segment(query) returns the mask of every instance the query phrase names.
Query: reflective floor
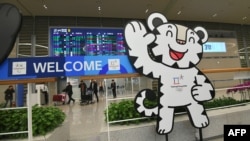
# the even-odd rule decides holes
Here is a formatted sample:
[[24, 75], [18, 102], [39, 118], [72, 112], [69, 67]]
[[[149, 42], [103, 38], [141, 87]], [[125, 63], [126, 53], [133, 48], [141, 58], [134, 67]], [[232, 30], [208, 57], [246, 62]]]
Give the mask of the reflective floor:
[[89, 104], [80, 104], [80, 100], [76, 100], [75, 104], [72, 103], [68, 105], [58, 105], [58, 107], [62, 109], [66, 114], [68, 117], [70, 128], [69, 126], [70, 134], [70, 140], [68, 141], [98, 141], [98, 135], [100, 132], [102, 125], [105, 124], [104, 117], [104, 111], [106, 106], [106, 102], [104, 97], [103, 96], [99, 96], [99, 102], [94, 101], [96, 102]]
[[[104, 110], [106, 106], [106, 97], [104, 96], [99, 96], [99, 100], [98, 104], [96, 101], [92, 104], [84, 105], [80, 105], [80, 101], [76, 100], [75, 104], [71, 103], [70, 105], [58, 105], [57, 107], [61, 108], [66, 114], [68, 118], [70, 125], [70, 137], [69, 141], [100, 141], [99, 134], [104, 124], [105, 126], [104, 115]], [[219, 138], [210, 139], [209, 141], [223, 141], [223, 137], [217, 137]], [[118, 95], [118, 99], [123, 97], [125, 96]], [[130, 97], [134, 95], [131, 95], [127, 97]], [[111, 96], [108, 98], [112, 98]], [[219, 96], [218, 94], [217, 97]], [[224, 95], [219, 95], [222, 96]]]

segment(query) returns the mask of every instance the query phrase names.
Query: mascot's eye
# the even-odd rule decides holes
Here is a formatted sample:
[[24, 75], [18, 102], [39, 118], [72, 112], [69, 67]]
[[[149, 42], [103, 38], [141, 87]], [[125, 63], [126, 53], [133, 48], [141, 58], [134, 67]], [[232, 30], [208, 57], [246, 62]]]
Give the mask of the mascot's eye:
[[188, 42], [195, 43], [195, 39], [192, 37], [190, 37], [188, 41]]
[[166, 37], [167, 36], [173, 37], [173, 35], [172, 31], [167, 31], [166, 33]]

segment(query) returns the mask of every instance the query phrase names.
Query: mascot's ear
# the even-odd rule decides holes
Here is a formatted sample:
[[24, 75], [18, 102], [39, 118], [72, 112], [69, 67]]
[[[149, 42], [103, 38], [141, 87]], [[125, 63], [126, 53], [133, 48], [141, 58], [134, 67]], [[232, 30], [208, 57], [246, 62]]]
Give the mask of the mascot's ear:
[[147, 20], [147, 23], [150, 30], [153, 31], [155, 28], [156, 27], [163, 24], [163, 23], [167, 23], [168, 22], [165, 16], [160, 13], [154, 13], [150, 14], [150, 15]]
[[5, 3], [1, 3], [3, 4], [0, 4], [0, 51], [0, 64], [6, 59], [12, 50], [13, 49], [16, 38], [21, 27], [22, 20], [22, 16], [18, 9], [14, 6], [10, 4]]
[[194, 30], [198, 35], [200, 38], [203, 44], [204, 43], [208, 40], [208, 34], [206, 30], [202, 27], [198, 27], [194, 28]]

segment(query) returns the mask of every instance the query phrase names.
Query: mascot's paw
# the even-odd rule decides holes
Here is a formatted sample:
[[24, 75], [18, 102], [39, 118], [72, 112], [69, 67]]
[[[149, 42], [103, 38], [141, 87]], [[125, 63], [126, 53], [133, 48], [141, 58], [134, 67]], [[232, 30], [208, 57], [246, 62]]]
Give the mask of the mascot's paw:
[[1, 49], [0, 56], [0, 64], [6, 59], [12, 50], [13, 49], [16, 38], [20, 29], [22, 20], [22, 16], [18, 9], [14, 6], [10, 4], [5, 3], [1, 3], [3, 4], [0, 4], [0, 51]]
[[165, 134], [169, 134], [167, 133], [171, 132], [172, 128], [172, 126], [160, 125], [157, 130], [157, 133], [161, 135]]
[[198, 116], [200, 117], [195, 117], [197, 118], [193, 120], [193, 123], [195, 127], [200, 128], [204, 128], [208, 126], [209, 125], [209, 121], [207, 117], [208, 116], [202, 115]]
[[142, 52], [142, 51], [147, 54], [148, 54], [148, 50], [147, 45], [151, 43], [155, 40], [155, 36], [153, 34], [147, 33], [147, 31], [143, 24], [141, 22], [135, 21], [133, 21], [126, 25], [125, 30], [125, 35], [126, 41], [129, 46], [129, 48], [135, 51], [136, 53], [137, 51]]
[[213, 98], [210, 91], [204, 90], [204, 87], [197, 85], [198, 86], [194, 86], [192, 89], [192, 93], [193, 97], [196, 101], [207, 101], [212, 99]]

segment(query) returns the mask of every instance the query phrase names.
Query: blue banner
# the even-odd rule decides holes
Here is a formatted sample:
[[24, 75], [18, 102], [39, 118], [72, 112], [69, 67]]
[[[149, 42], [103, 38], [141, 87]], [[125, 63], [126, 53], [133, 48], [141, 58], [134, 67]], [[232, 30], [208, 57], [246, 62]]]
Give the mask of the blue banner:
[[72, 76], [77, 76], [98, 75], [121, 74], [135, 73], [135, 71], [130, 64], [128, 58], [124, 54], [120, 56], [84, 56], [62, 57], [40, 57], [18, 58], [10, 58], [5, 61], [0, 67], [1, 72], [0, 79], [9, 79], [30, 78], [40, 78], [49, 77]]

